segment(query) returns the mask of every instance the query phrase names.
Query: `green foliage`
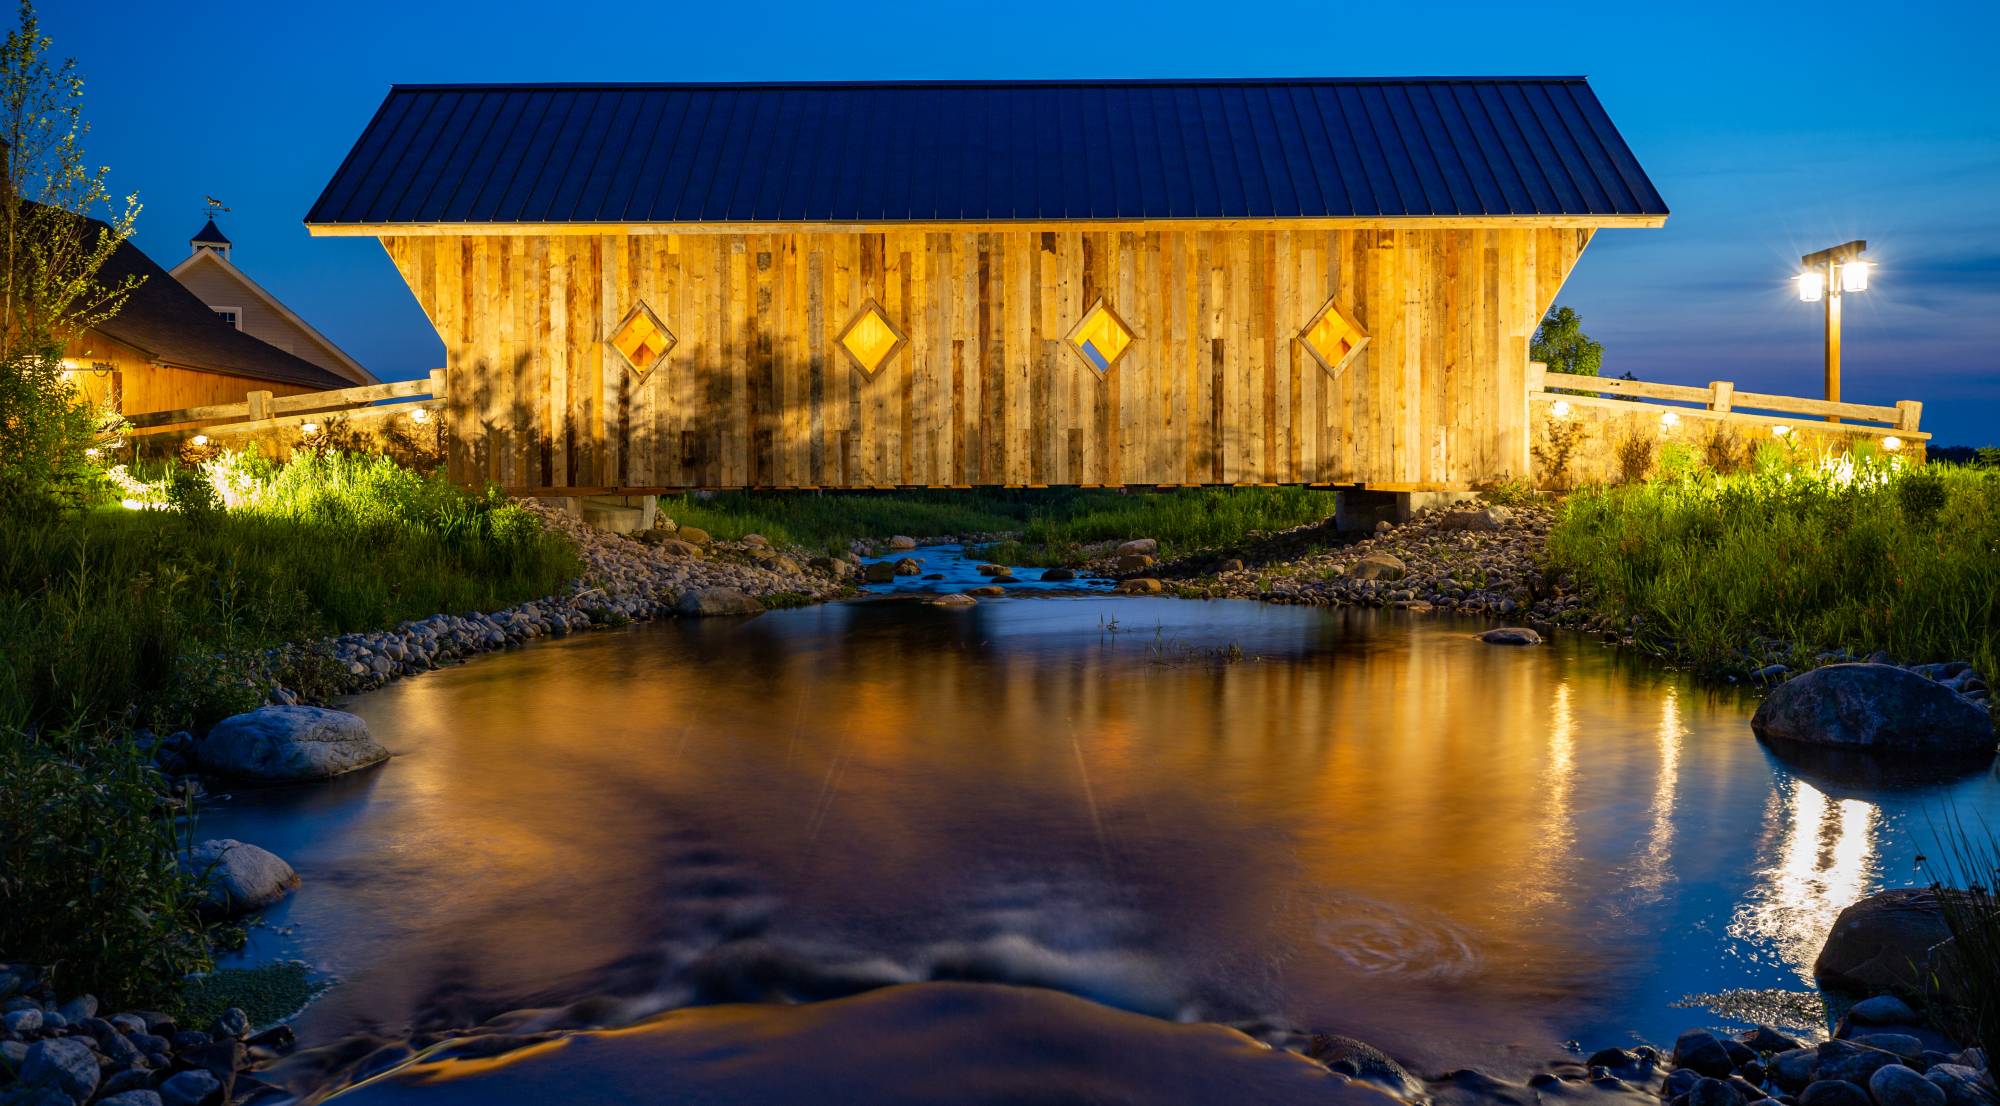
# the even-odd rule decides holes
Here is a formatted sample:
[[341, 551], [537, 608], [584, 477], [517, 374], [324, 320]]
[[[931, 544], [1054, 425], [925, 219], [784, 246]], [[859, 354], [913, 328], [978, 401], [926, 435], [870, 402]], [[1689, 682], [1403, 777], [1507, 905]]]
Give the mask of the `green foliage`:
[[1544, 497], [1528, 482], [1517, 480], [1509, 480], [1479, 492], [1479, 498], [1484, 502], [1498, 506], [1522, 506], [1538, 502]]
[[658, 512], [679, 524], [696, 526], [719, 538], [732, 540], [756, 532], [776, 543], [827, 552], [842, 552], [855, 540], [902, 534], [920, 537], [1005, 531], [1020, 526], [1018, 506], [1010, 495], [973, 492], [832, 493], [765, 492], [661, 497]]
[[1580, 315], [1570, 307], [1558, 306], [1553, 308], [1538, 327], [1531, 341], [1530, 356], [1532, 360], [1544, 363], [1551, 372], [1590, 376], [1599, 376], [1603, 357], [1603, 346], [1582, 332]]
[[1987, 826], [1971, 827], [1954, 814], [1948, 814], [1938, 833], [1941, 858], [1918, 858], [1941, 907], [1942, 917], [1953, 939], [1938, 947], [1944, 961], [1937, 989], [1944, 1016], [1944, 1027], [1962, 1040], [1990, 1051], [2000, 1047], [2000, 838]]
[[159, 1002], [185, 973], [210, 967], [207, 945], [192, 903], [195, 889], [176, 863], [181, 846], [173, 810], [159, 797], [162, 784], [145, 751], [123, 733], [104, 735], [84, 730], [43, 731], [33, 736], [17, 729], [0, 729], [0, 903], [0, 945], [10, 957], [42, 965], [62, 993], [90, 992], [119, 1007]]
[[87, 453], [98, 431], [99, 417], [75, 390], [62, 367], [59, 347], [21, 350], [0, 358], [0, 525], [6, 520], [41, 518], [103, 499], [109, 490], [102, 471]]
[[1216, 488], [1142, 492], [1077, 492], [1060, 499], [1038, 513], [1023, 530], [1022, 541], [1045, 548], [1042, 558], [1017, 563], [1062, 563], [1062, 558], [1084, 544], [1148, 537], [1158, 540], [1162, 559], [1234, 544], [1257, 532], [1270, 532], [1323, 521], [1335, 512], [1335, 495], [1324, 490], [1296, 487], [1268, 488]]
[[1783, 447], [1766, 446], [1756, 472], [1724, 476], [1703, 470], [1642, 485], [1587, 490], [1565, 500], [1548, 544], [1552, 561], [1597, 592], [1600, 603], [1621, 617], [1640, 614], [1658, 646], [1719, 672], [1737, 667], [1740, 649], [1758, 637], [1775, 636], [1806, 650], [1850, 646], [1914, 661], [1967, 659], [1986, 672], [2000, 668], [2000, 472], [1935, 465], [1912, 469], [1895, 460], [1839, 458], [1809, 466], [1794, 463]]
[[203, 723], [260, 701], [275, 681], [300, 689], [324, 679], [327, 658], [295, 651], [270, 653], [280, 643], [387, 626], [444, 611], [488, 610], [552, 592], [581, 571], [573, 549], [529, 512], [492, 493], [473, 496], [438, 476], [413, 473], [384, 459], [334, 455], [304, 457], [282, 468], [234, 456], [206, 468], [211, 486], [236, 505], [225, 511], [127, 511], [114, 507], [0, 528], [0, 724], [49, 724], [141, 712], [137, 717], [164, 728]]
[[285, 961], [254, 968], [223, 968], [190, 978], [165, 1006], [181, 1026], [206, 1027], [231, 1006], [243, 1010], [253, 1028], [267, 1026], [285, 1020], [305, 1006], [323, 988], [315, 982], [307, 965], [296, 961]]
[[1703, 466], [1703, 461], [1687, 443], [1669, 440], [1660, 446], [1655, 466], [1655, 473], [1659, 479], [1671, 481], [1687, 479], [1696, 475]]

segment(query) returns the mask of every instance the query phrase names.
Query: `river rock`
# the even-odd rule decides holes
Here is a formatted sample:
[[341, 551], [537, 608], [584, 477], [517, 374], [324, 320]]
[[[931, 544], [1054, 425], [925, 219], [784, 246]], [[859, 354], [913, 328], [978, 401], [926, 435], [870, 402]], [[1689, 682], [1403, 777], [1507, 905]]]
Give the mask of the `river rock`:
[[1831, 1040], [1819, 1043], [1816, 1081], [1845, 1081], [1864, 1087], [1876, 1071], [1899, 1060], [1895, 1054], [1839, 1040]]
[[30, 1045], [17, 1076], [17, 1084], [22, 1087], [42, 1087], [59, 1091], [80, 1102], [88, 1100], [97, 1087], [100, 1076], [97, 1054], [79, 1039], [67, 1037], [42, 1040]]
[[897, 576], [916, 576], [921, 574], [922, 570], [921, 563], [915, 558], [905, 557], [894, 562], [894, 571]]
[[1352, 1077], [1375, 1084], [1406, 1101], [1418, 1101], [1427, 1093], [1424, 1085], [1393, 1059], [1373, 1046], [1353, 1038], [1332, 1034], [1314, 1034], [1305, 1052], [1307, 1056], [1331, 1067], [1342, 1065], [1338, 1070], [1353, 1069], [1349, 1073]]
[[352, 714], [326, 708], [303, 706], [271, 706], [227, 718], [217, 724], [194, 748], [201, 767], [218, 774], [265, 782], [286, 782], [322, 779], [376, 764], [387, 759], [390, 753], [373, 739], [362, 719]]
[[1506, 507], [1489, 507], [1452, 510], [1447, 512], [1438, 520], [1438, 528], [1447, 531], [1498, 531], [1512, 520], [1512, 512]]
[[1848, 1010], [1848, 1017], [1855, 1023], [1865, 1025], [1910, 1025], [1918, 1023], [1918, 1014], [1906, 1001], [1893, 995], [1884, 994], [1867, 999], [1857, 1003]]
[[929, 604], [934, 606], [963, 608], [975, 606], [978, 600], [969, 594], [961, 593], [953, 593], [937, 596], [929, 600]]
[[897, 574], [896, 565], [890, 562], [882, 561], [868, 563], [864, 568], [864, 580], [869, 583], [886, 583], [893, 582]]
[[1152, 555], [1144, 554], [1129, 554], [1118, 556], [1115, 569], [1120, 573], [1129, 573], [1142, 571], [1153, 566], [1157, 561]]
[[1005, 588], [997, 585], [983, 585], [967, 589], [965, 594], [974, 597], [997, 597], [1006, 595]]
[[917, 548], [917, 542], [913, 537], [902, 535], [895, 535], [888, 540], [887, 547], [890, 551], [910, 551]]
[[209, 1106], [220, 1098], [223, 1090], [222, 1081], [212, 1072], [200, 1068], [181, 1072], [164, 1081], [158, 1088], [164, 1106]]
[[1824, 988], [1849, 993], [1921, 992], [1927, 986], [1932, 949], [1951, 937], [1934, 893], [1925, 888], [1901, 888], [1880, 891], [1848, 906], [1838, 916], [1814, 964], [1815, 979]]
[[138, 1088], [125, 1091], [99, 1099], [96, 1106], [164, 1106], [163, 1100], [158, 1092], [151, 1089]]
[[1734, 1069], [1734, 1063], [1722, 1041], [1712, 1033], [1696, 1029], [1682, 1033], [1676, 1040], [1672, 1056], [1675, 1067], [1691, 1069], [1701, 1075], [1716, 1078], [1726, 1077]]
[[1527, 627], [1502, 627], [1486, 631], [1478, 635], [1480, 640], [1489, 644], [1504, 645], [1538, 645], [1543, 642], [1537, 631]]
[[1760, 737], [1824, 746], [1883, 752], [1916, 752], [1946, 754], [1992, 754], [1996, 743], [1994, 724], [1986, 709], [1942, 685], [1890, 664], [1833, 664], [1804, 674], [1779, 686], [1764, 699], [1753, 716], [1752, 727]]
[[290, 865], [274, 854], [257, 846], [232, 839], [211, 839], [194, 846], [181, 861], [181, 867], [203, 884], [203, 913], [216, 917], [233, 917], [264, 908], [279, 901], [300, 884], [300, 879]]
[[24, 1036], [36, 1034], [42, 1030], [45, 1019], [42, 1010], [31, 1005], [20, 1009], [12, 1010], [0, 1015], [0, 1028], [9, 1033]]
[[983, 563], [976, 566], [975, 570], [978, 574], [986, 576], [1009, 576], [1013, 573], [1011, 567], [1001, 564]]
[[1747, 1097], [1733, 1084], [1727, 1080], [1710, 1077], [1702, 1077], [1687, 1091], [1686, 1106], [1744, 1106]]
[[1403, 561], [1393, 555], [1384, 553], [1369, 553], [1347, 569], [1347, 575], [1354, 579], [1366, 581], [1374, 580], [1391, 581], [1400, 580], [1408, 570]]
[[1157, 540], [1152, 538], [1141, 538], [1124, 542], [1116, 547], [1115, 555], [1122, 557], [1127, 556], [1158, 556], [1159, 546]]
[[757, 548], [768, 548], [770, 544], [769, 540], [761, 534], [752, 532], [744, 534], [739, 540], [745, 545]]
[[704, 529], [692, 526], [680, 526], [675, 532], [678, 540], [700, 546], [705, 546], [712, 541], [711, 535]]
[[1799, 1095], [1799, 1106], [1873, 1106], [1866, 1091], [1860, 1086], [1851, 1082], [1827, 1079], [1814, 1082]]
[[684, 592], [675, 604], [676, 613], [684, 617], [708, 617], [758, 614], [765, 609], [762, 603], [733, 587], [707, 587]]
[[1943, 1088], [1929, 1081], [1919, 1072], [1902, 1064], [1891, 1064], [1878, 1069], [1869, 1080], [1868, 1089], [1878, 1106], [1947, 1106], [1947, 1094]]
[[1816, 1049], [1803, 1047], [1776, 1054], [1770, 1061], [1767, 1069], [1771, 1078], [1781, 1089], [1796, 1094], [1811, 1082], [1817, 1069], [1818, 1057]]
[[1163, 586], [1160, 580], [1153, 578], [1135, 578], [1122, 581], [1116, 585], [1114, 589], [1117, 593], [1131, 595], [1155, 595], [1163, 593]]
[[1996, 1090], [1992, 1076], [1983, 1070], [1965, 1064], [1946, 1063], [1932, 1065], [1925, 1073], [1926, 1079], [1939, 1087], [1946, 1095], [1947, 1106], [1991, 1106], [1996, 1100]]
[[705, 556], [703, 547], [676, 537], [668, 537], [653, 543], [661, 553], [675, 557], [697, 559]]
[[1075, 580], [1075, 572], [1069, 568], [1055, 567], [1046, 569], [1040, 574], [1040, 580], [1047, 582], [1063, 582]]

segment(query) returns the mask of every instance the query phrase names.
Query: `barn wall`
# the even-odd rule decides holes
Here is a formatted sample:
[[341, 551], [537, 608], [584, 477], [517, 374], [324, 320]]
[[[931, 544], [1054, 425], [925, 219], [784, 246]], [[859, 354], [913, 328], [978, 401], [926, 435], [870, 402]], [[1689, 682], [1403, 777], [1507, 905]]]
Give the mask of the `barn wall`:
[[[1527, 476], [1526, 373], [1528, 337], [1590, 235], [1580, 229], [1039, 231], [974, 229], [939, 231], [447, 236], [386, 237], [385, 245], [446, 343], [456, 477], [522, 487], [628, 488], [941, 485], [1342, 483], [1452, 488]], [[1334, 380], [1295, 338], [1332, 293], [1370, 333], [1372, 343]], [[1139, 338], [1102, 381], [1062, 341], [1100, 294]], [[641, 383], [604, 340], [641, 299], [679, 339], [665, 363]], [[910, 339], [872, 380], [851, 364], [834, 339], [871, 297]]]
[[113, 370], [104, 376], [88, 370], [71, 373], [71, 380], [81, 394], [95, 404], [112, 403], [122, 413], [130, 415], [200, 406], [243, 402], [250, 390], [268, 390], [274, 395], [296, 395], [310, 390], [305, 386], [154, 364], [147, 353], [95, 331], [90, 331], [66, 344], [65, 356], [91, 365], [108, 364]]

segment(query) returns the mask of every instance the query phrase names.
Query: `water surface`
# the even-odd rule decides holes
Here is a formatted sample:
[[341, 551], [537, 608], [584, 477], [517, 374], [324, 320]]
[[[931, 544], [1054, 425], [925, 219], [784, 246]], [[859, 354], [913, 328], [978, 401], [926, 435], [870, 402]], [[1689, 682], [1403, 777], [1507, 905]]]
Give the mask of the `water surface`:
[[506, 1010], [613, 994], [644, 1010], [713, 1001], [818, 999], [894, 980], [963, 979], [1040, 983], [1141, 1014], [1343, 1031], [1432, 1070], [1475, 1064], [1501, 1070], [1547, 1059], [1571, 1039], [1590, 1047], [1662, 1039], [1711, 1015], [1672, 1007], [1683, 995], [1737, 988], [1807, 989], [1812, 957], [1838, 909], [1877, 886], [1910, 883], [1927, 812], [1948, 803], [2000, 822], [1995, 776], [1895, 787], [1848, 783], [1781, 761], [1750, 736], [1750, 703], [1572, 638], [1536, 650], [1485, 646], [1471, 636], [1482, 624], [1398, 613], [1078, 596], [997, 600], [959, 611], [906, 602], [855, 602], [727, 620], [669, 622], [539, 644], [400, 683], [352, 704], [397, 756], [381, 769], [316, 787], [238, 792], [208, 808], [201, 832], [256, 841], [291, 860], [305, 885], [254, 934], [250, 956], [297, 955], [341, 980], [298, 1024], [304, 1040], [471, 1025]]

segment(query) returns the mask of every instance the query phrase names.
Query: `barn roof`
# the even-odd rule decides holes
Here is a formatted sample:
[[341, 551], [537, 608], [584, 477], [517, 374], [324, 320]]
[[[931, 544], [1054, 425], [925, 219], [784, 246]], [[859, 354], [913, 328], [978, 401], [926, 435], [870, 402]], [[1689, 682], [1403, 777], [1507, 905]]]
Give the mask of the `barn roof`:
[[307, 217], [313, 227], [390, 224], [880, 222], [1547, 216], [1664, 218], [1668, 209], [1583, 78], [1489, 78], [576, 85], [398, 85], [391, 91]]

